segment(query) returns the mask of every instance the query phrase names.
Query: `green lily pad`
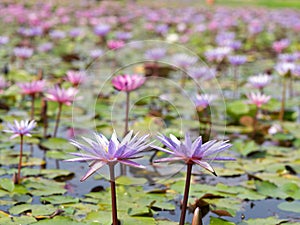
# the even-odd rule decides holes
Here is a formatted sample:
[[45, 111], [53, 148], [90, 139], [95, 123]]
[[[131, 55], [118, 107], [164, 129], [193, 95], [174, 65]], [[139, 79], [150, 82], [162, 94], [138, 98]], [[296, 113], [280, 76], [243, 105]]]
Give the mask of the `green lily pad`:
[[80, 199], [69, 196], [53, 195], [52, 196], [42, 197], [40, 199], [41, 202], [47, 202], [53, 204], [59, 204], [74, 203], [78, 203]]
[[6, 218], [8, 217], [0, 218], [0, 224], [11, 225], [25, 225], [25, 224], [27, 225], [35, 223], [37, 221], [34, 217], [28, 216], [22, 216], [18, 217], [12, 217]]
[[68, 140], [61, 138], [49, 138], [49, 139], [42, 141], [40, 145], [44, 148], [52, 150], [58, 150], [70, 152], [75, 152], [76, 150], [76, 148], [72, 145], [70, 144]]
[[214, 217], [210, 217], [210, 221], [209, 225], [235, 225], [235, 223], [227, 221], [223, 219]]
[[52, 219], [47, 219], [41, 220], [33, 224], [36, 225], [55, 225], [53, 224], [58, 225], [84, 225], [88, 223], [74, 221], [73, 219], [66, 217], [61, 216], [57, 216]]
[[300, 202], [298, 201], [295, 201], [291, 202], [283, 202], [278, 205], [278, 207], [280, 210], [287, 211], [291, 212], [300, 213]]
[[269, 217], [265, 218], [260, 218], [244, 220], [243, 222], [237, 224], [240, 225], [258, 225], [275, 224], [279, 224], [284, 220], [280, 219], [279, 219], [275, 217]]
[[147, 181], [147, 179], [143, 178], [138, 178], [125, 176], [121, 176], [117, 178], [116, 181], [118, 184], [127, 185], [142, 185], [146, 183]]
[[4, 178], [0, 179], [0, 187], [5, 190], [11, 192], [13, 191], [15, 187], [14, 183], [11, 179], [7, 178]]

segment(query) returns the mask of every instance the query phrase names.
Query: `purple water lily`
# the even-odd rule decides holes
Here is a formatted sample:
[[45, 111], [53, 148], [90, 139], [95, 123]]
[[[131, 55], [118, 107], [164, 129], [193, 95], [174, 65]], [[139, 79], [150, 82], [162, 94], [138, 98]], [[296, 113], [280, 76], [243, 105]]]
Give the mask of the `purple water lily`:
[[19, 122], [16, 120], [15, 119], [14, 124], [7, 123], [7, 126], [8, 130], [2, 130], [5, 132], [9, 133], [13, 133], [13, 135], [9, 138], [11, 139], [16, 138], [14, 137], [20, 136], [20, 150], [19, 157], [18, 172], [15, 178], [14, 182], [16, 183], [20, 183], [21, 179], [22, 158], [23, 154], [23, 144], [24, 136], [31, 136], [31, 131], [36, 127], [36, 123], [33, 119], [32, 121], [27, 120], [25, 121], [23, 120]]
[[165, 145], [169, 149], [162, 148], [158, 146], [152, 146], [152, 147], [171, 155], [171, 157], [159, 159], [153, 162], [163, 162], [184, 161], [187, 165], [187, 172], [185, 186], [184, 196], [182, 206], [182, 210], [179, 224], [184, 225], [188, 199], [190, 183], [191, 179], [192, 166], [195, 164], [199, 165], [210, 172], [216, 175], [216, 174], [209, 162], [215, 160], [235, 160], [234, 158], [228, 157], [221, 157], [217, 156], [217, 154], [233, 146], [227, 142], [229, 141], [222, 141], [212, 140], [202, 144], [202, 138], [200, 135], [193, 143], [189, 134], [185, 134], [185, 141], [181, 141], [177, 139], [174, 135], [170, 134], [170, 137], [160, 135], [157, 137], [160, 142]]
[[4, 130], [4, 132], [11, 133], [13, 133], [13, 135], [9, 138], [12, 139], [18, 136], [31, 136], [30, 131], [36, 126], [36, 122], [33, 120], [31, 121], [27, 120], [25, 121], [23, 120], [19, 122], [16, 120], [15, 119], [14, 124], [8, 123], [7, 126], [9, 128], [8, 130]]
[[80, 142], [73, 140], [70, 143], [73, 145], [86, 152], [87, 153], [70, 153], [73, 155], [79, 157], [77, 158], [65, 160], [72, 162], [77, 161], [92, 162], [89, 170], [81, 179], [81, 181], [84, 181], [102, 167], [106, 165], [113, 166], [119, 162], [119, 163], [130, 166], [139, 168], [143, 168], [145, 167], [131, 160], [138, 157], [137, 155], [150, 146], [146, 141], [149, 135], [145, 135], [139, 138], [137, 134], [133, 136], [133, 131], [131, 131], [123, 138], [122, 142], [118, 141], [115, 131], [112, 135], [109, 141], [104, 135], [96, 133], [94, 135], [95, 140], [83, 137], [83, 139], [88, 145], [81, 144]]
[[111, 190], [112, 212], [113, 225], [119, 225], [117, 215], [117, 206], [115, 184], [115, 177], [114, 166], [118, 163], [138, 168], [144, 168], [144, 166], [131, 160], [138, 158], [140, 153], [151, 145], [147, 142], [148, 134], [138, 138], [138, 134], [133, 136], [133, 131], [131, 131], [123, 138], [122, 142], [118, 141], [115, 131], [112, 135], [109, 141], [104, 135], [95, 133], [95, 139], [83, 138], [83, 139], [88, 145], [82, 144], [72, 139], [71, 144], [86, 152], [87, 153], [71, 153], [72, 155], [77, 156], [77, 158], [71, 159], [65, 161], [74, 162], [79, 161], [90, 162], [90, 168], [86, 174], [81, 178], [81, 182], [85, 180], [105, 165], [109, 165]]
[[184, 143], [179, 140], [173, 135], [171, 133], [170, 137], [164, 136], [165, 135], [160, 135], [157, 137], [161, 143], [162, 143], [169, 149], [166, 149], [156, 146], [153, 147], [156, 148], [171, 155], [172, 157], [155, 160], [155, 162], [164, 162], [179, 161], [183, 161], [187, 164], [197, 164], [207, 170], [216, 175], [215, 171], [209, 163], [210, 161], [215, 160], [234, 160], [234, 158], [228, 157], [219, 157], [214, 155], [223, 151], [233, 146], [227, 142], [229, 141], [222, 141], [212, 140], [207, 142], [203, 144], [202, 142], [202, 138], [200, 135], [193, 143], [189, 134], [185, 134], [185, 139]]

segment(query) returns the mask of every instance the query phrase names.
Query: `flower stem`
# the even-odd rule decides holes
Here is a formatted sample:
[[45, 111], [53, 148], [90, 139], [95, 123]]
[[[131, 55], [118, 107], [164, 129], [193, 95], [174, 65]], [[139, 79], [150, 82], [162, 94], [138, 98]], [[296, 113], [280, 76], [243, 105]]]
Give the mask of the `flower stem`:
[[185, 71], [182, 71], [181, 80], [180, 84], [181, 88], [184, 88], [185, 87], [186, 79], [187, 79], [186, 76]]
[[129, 108], [130, 96], [130, 92], [126, 92], [126, 108], [125, 121], [125, 125], [124, 136], [128, 133], [128, 129], [129, 117]]
[[259, 109], [257, 106], [256, 109], [253, 122], [253, 134], [255, 134], [257, 130], [258, 116]]
[[191, 175], [193, 163], [189, 162], [187, 164], [187, 170], [185, 186], [184, 195], [181, 211], [181, 215], [179, 225], [184, 225], [185, 221], [186, 212], [188, 200], [190, 184], [191, 179]]
[[34, 116], [35, 104], [35, 94], [32, 94], [31, 97], [31, 115], [30, 113], [31, 117], [31, 120], [34, 120]]
[[43, 124], [43, 137], [46, 138], [47, 136], [48, 121], [47, 114], [47, 101], [44, 99], [42, 99], [42, 109], [41, 113], [40, 117], [41, 115], [41, 120]]
[[60, 120], [61, 113], [62, 109], [62, 103], [59, 103], [57, 116], [56, 121], [55, 127], [54, 130], [53, 137], [56, 137], [57, 132]]
[[281, 123], [283, 121], [284, 113], [285, 104], [286, 92], [286, 78], [283, 78], [283, 83], [282, 87], [283, 85], [282, 92], [281, 107], [281, 109], [279, 115], [279, 119]]
[[234, 83], [234, 93], [233, 97], [236, 98], [238, 98], [238, 84], [239, 86], [238, 77], [239, 79], [238, 74], [238, 67], [236, 66], [233, 67]]
[[109, 165], [110, 172], [110, 176], [111, 192], [111, 197], [112, 209], [112, 213], [113, 225], [118, 225], [117, 210], [116, 194], [115, 181], [114, 165]]
[[294, 97], [293, 84], [293, 78], [294, 77], [290, 76], [289, 85], [289, 97], [292, 98]]
[[23, 135], [20, 135], [20, 150], [19, 157], [18, 172], [16, 181], [18, 185], [20, 182], [20, 176], [22, 164], [23, 148]]

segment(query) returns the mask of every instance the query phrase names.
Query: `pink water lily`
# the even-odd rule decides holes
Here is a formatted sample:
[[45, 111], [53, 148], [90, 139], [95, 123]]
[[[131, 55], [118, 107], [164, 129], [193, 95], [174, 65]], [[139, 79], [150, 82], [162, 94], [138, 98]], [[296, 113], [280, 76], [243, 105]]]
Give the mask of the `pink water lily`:
[[260, 92], [254, 93], [256, 92], [251, 92], [251, 93], [247, 95], [248, 99], [250, 104], [254, 104], [255, 105], [259, 108], [261, 108], [262, 105], [267, 103], [270, 100], [271, 96], [268, 96], [264, 94], [258, 93]]
[[147, 79], [143, 76], [135, 74], [131, 75], [125, 74], [124, 75], [120, 75], [113, 78], [112, 81], [113, 87], [120, 91], [122, 91], [129, 92], [137, 89], [143, 85], [146, 80]]
[[65, 89], [58, 86], [55, 86], [55, 87], [49, 90], [48, 91], [45, 95], [46, 96], [46, 100], [51, 101], [57, 102], [58, 104], [58, 111], [55, 126], [54, 130], [53, 137], [56, 137], [57, 132], [60, 120], [62, 109], [63, 104], [70, 106], [75, 99], [75, 95], [77, 94], [78, 90], [74, 88], [70, 87], [72, 88]]
[[56, 87], [49, 89], [45, 95], [47, 100], [50, 101], [52, 101], [60, 103], [67, 105], [71, 105], [75, 98], [76, 93], [77, 95], [78, 90], [74, 88], [71, 88], [65, 89], [58, 86], [54, 86]]
[[23, 83], [19, 83], [18, 85], [21, 89], [23, 94], [33, 95], [34, 94], [43, 92], [45, 85], [45, 81], [43, 80], [39, 80], [37, 81], [27, 82]]
[[129, 106], [130, 96], [130, 92], [137, 89], [143, 85], [145, 83], [146, 79], [145, 77], [140, 75], [135, 74], [131, 75], [125, 74], [124, 75], [120, 75], [115, 77], [112, 79], [112, 83], [115, 89], [126, 92], [126, 105], [125, 120], [125, 124], [124, 135], [128, 133], [129, 112]]
[[67, 70], [66, 76], [66, 80], [68, 80], [71, 84], [72, 82], [72, 85], [76, 87], [77, 86], [82, 83], [85, 79], [86, 77], [86, 73], [83, 71], [79, 71], [69, 70], [68, 72]]

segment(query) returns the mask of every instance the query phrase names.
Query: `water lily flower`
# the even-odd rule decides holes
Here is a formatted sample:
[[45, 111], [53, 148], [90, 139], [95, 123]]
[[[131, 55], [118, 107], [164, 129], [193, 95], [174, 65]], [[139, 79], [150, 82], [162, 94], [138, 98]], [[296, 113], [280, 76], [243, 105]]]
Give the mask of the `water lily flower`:
[[21, 88], [23, 94], [32, 95], [43, 92], [45, 85], [45, 80], [38, 80], [36, 81], [21, 83], [16, 84]]
[[290, 45], [290, 40], [288, 39], [281, 39], [281, 40], [273, 42], [272, 46], [273, 50], [277, 53], [280, 53], [286, 48]]
[[165, 162], [184, 161], [187, 166], [187, 172], [185, 186], [183, 201], [181, 211], [181, 215], [179, 224], [184, 225], [187, 206], [191, 178], [192, 166], [195, 164], [200, 166], [212, 173], [216, 175], [215, 171], [212, 167], [209, 162], [216, 160], [235, 160], [234, 158], [228, 157], [220, 157], [216, 155], [226, 150], [232, 146], [227, 141], [222, 141], [212, 140], [202, 144], [202, 138], [200, 135], [193, 143], [189, 134], [187, 133], [185, 136], [185, 140], [183, 141], [178, 140], [174, 135], [170, 134], [170, 137], [162, 135], [157, 136], [158, 140], [169, 149], [162, 148], [158, 146], [151, 146], [154, 148], [162, 151], [172, 156], [171, 157], [159, 159], [153, 162]]
[[0, 45], [4, 45], [8, 43], [9, 41], [9, 37], [5, 36], [0, 36]]
[[129, 92], [130, 92], [137, 89], [143, 85], [145, 83], [146, 79], [145, 77], [140, 75], [135, 74], [131, 75], [126, 74], [122, 75], [117, 76], [112, 79], [112, 83], [114, 87], [115, 88], [120, 91]]
[[83, 33], [83, 32], [81, 28], [74, 28], [72, 29], [68, 32], [68, 33], [71, 38], [76, 38], [84, 34]]
[[127, 134], [128, 130], [129, 114], [129, 106], [130, 96], [130, 92], [137, 89], [143, 85], [145, 83], [146, 79], [145, 77], [140, 75], [135, 74], [131, 75], [125, 74], [124, 75], [120, 75], [113, 78], [112, 81], [114, 88], [120, 91], [124, 91], [126, 94], [126, 102], [125, 123], [124, 134]]
[[41, 52], [46, 52], [50, 51], [53, 47], [53, 43], [49, 42], [45, 42], [47, 43], [44, 43], [38, 46], [38, 51]]
[[179, 161], [183, 161], [187, 164], [195, 164], [199, 165], [210, 172], [216, 175], [215, 171], [212, 167], [209, 162], [216, 160], [235, 160], [234, 158], [228, 157], [220, 157], [215, 155], [233, 146], [227, 142], [229, 141], [222, 141], [212, 140], [202, 144], [202, 136], [198, 137], [193, 143], [191, 140], [190, 134], [187, 133], [185, 136], [185, 141], [181, 141], [177, 139], [174, 135], [170, 134], [170, 137], [162, 135], [157, 136], [158, 140], [169, 149], [162, 148], [157, 146], [152, 147], [171, 155], [171, 157], [159, 159], [153, 162], [166, 162]]
[[68, 72], [67, 70], [66, 76], [67, 74], [66, 80], [67, 80], [71, 83], [72, 83], [73, 86], [76, 87], [83, 82], [86, 77], [86, 73], [83, 71], [79, 71], [69, 70]]
[[24, 136], [31, 136], [31, 131], [36, 127], [36, 123], [33, 119], [32, 121], [26, 120], [21, 120], [19, 123], [16, 119], [14, 122], [14, 124], [7, 123], [7, 126], [8, 130], [4, 130], [4, 132], [11, 133], [13, 133], [13, 135], [9, 138], [12, 139], [19, 136], [20, 138], [20, 150], [19, 157], [18, 172], [16, 177], [15, 178], [15, 183], [20, 183], [21, 177], [22, 160], [23, 152], [23, 144]]
[[269, 83], [270, 85], [270, 83], [272, 79], [272, 77], [267, 74], [257, 74], [259, 75], [249, 77], [248, 79], [248, 83], [253, 87], [256, 88], [261, 89], [265, 88]]
[[234, 66], [239, 66], [245, 63], [246, 63], [247, 59], [247, 57], [243, 55], [230, 55], [232, 56], [228, 56], [228, 59], [231, 65], [232, 64]]
[[10, 133], [14, 133], [13, 134], [10, 138], [11, 139], [15, 138], [18, 136], [31, 136], [31, 133], [32, 129], [36, 127], [36, 123], [33, 119], [32, 121], [26, 120], [21, 120], [19, 123], [16, 119], [14, 122], [14, 124], [8, 123], [7, 124], [8, 130], [4, 130], [4, 132]]
[[52, 101], [67, 105], [71, 105], [74, 100], [76, 93], [77, 95], [78, 90], [74, 88], [70, 87], [72, 88], [65, 89], [58, 86], [55, 86], [55, 87], [48, 90], [46, 94], [45, 92], [46, 99], [49, 101]]
[[107, 43], [107, 45], [108, 49], [112, 50], [114, 49], [118, 49], [124, 47], [125, 43], [124, 41], [120, 40], [109, 40]]
[[173, 56], [172, 60], [175, 66], [180, 67], [184, 69], [188, 68], [189, 67], [196, 63], [198, 59], [197, 57], [182, 53], [178, 53]]
[[210, 68], [203, 66], [199, 67], [189, 67], [189, 68], [187, 72], [189, 75], [190, 76], [195, 79], [199, 79], [201, 78], [205, 80], [209, 80], [215, 77], [216, 77], [217, 72], [216, 68]]
[[109, 141], [104, 135], [96, 133], [93, 135], [95, 136], [94, 140], [87, 138], [83, 137], [83, 140], [88, 144], [83, 144], [72, 139], [71, 144], [77, 147], [86, 153], [70, 153], [73, 155], [78, 157], [76, 158], [65, 160], [71, 162], [90, 162], [90, 168], [86, 174], [82, 177], [80, 181], [84, 181], [98, 170], [107, 164], [109, 167], [110, 177], [111, 191], [112, 213], [113, 225], [118, 225], [117, 210], [116, 192], [115, 183], [115, 173], [114, 168], [117, 163], [122, 163], [120, 164], [138, 168], [146, 168], [140, 164], [133, 161], [135, 159], [140, 157], [140, 153], [144, 150], [148, 148], [151, 144], [146, 141], [149, 135], [145, 135], [139, 138], [137, 134], [133, 136], [133, 131], [131, 131], [124, 137], [122, 141], [118, 141], [115, 131], [114, 131]]
[[137, 134], [133, 136], [133, 131], [130, 131], [123, 139], [121, 143], [117, 138], [116, 132], [113, 133], [109, 141], [104, 135], [96, 133], [94, 135], [94, 140], [87, 138], [83, 137], [83, 139], [88, 145], [81, 144], [80, 142], [73, 140], [70, 143], [73, 145], [86, 152], [87, 153], [71, 153], [72, 155], [77, 156], [77, 158], [65, 160], [67, 161], [72, 162], [78, 161], [81, 162], [91, 162], [89, 171], [81, 178], [81, 181], [84, 181], [102, 167], [106, 165], [113, 166], [119, 163], [130, 166], [140, 168], [145, 168], [145, 167], [131, 160], [137, 158], [140, 153], [144, 150], [149, 147], [149, 145], [146, 140], [149, 135], [145, 135], [139, 138]]
[[64, 31], [58, 30], [52, 30], [51, 32], [50, 30], [49, 36], [53, 39], [57, 40], [62, 39], [66, 37], [66, 33]]
[[248, 99], [250, 104], [254, 104], [255, 105], [259, 108], [261, 108], [262, 105], [267, 103], [271, 98], [271, 96], [268, 96], [264, 94], [257, 92], [258, 93], [252, 92], [248, 94], [247, 93], [247, 97]]
[[208, 107], [212, 102], [212, 101], [216, 99], [216, 96], [211, 94], [197, 94], [195, 97], [194, 102], [197, 108], [203, 109]]
[[293, 63], [285, 62], [281, 62], [276, 65], [275, 64], [275, 69], [278, 73], [279, 75], [283, 76], [287, 76], [295, 70], [295, 64]]
[[95, 50], [91, 50], [90, 53], [90, 58], [91, 56], [94, 60], [95, 59], [103, 55], [104, 53], [105, 52], [101, 49], [93, 49]]
[[59, 86], [55, 86], [55, 87], [49, 90], [48, 91], [45, 95], [46, 96], [46, 100], [51, 101], [58, 102], [58, 111], [54, 130], [53, 137], [56, 137], [57, 132], [60, 120], [60, 116], [62, 111], [62, 108], [63, 104], [70, 106], [75, 99], [75, 95], [77, 94], [78, 90], [72, 87], [67, 89], [61, 88]]
[[21, 89], [22, 90], [22, 94], [29, 95], [31, 96], [31, 120], [35, 119], [34, 118], [34, 105], [36, 94], [39, 93], [43, 92], [45, 85], [45, 80], [37, 80], [39, 81], [35, 81], [22, 83], [17, 84]]
[[132, 38], [132, 33], [128, 32], [117, 32], [115, 35], [116, 39], [119, 40], [126, 41]]
[[232, 50], [231, 48], [227, 47], [220, 47], [213, 49], [209, 50], [204, 53], [206, 58], [209, 62], [213, 62], [214, 61], [218, 63], [220, 63]]
[[297, 56], [294, 52], [294, 54], [279, 54], [278, 56], [278, 60], [281, 62], [287, 62], [292, 63], [296, 61], [297, 60]]
[[148, 59], [155, 61], [158, 61], [162, 59], [166, 54], [166, 49], [162, 48], [152, 48], [154, 49], [150, 49], [145, 52], [145, 58]]
[[109, 25], [105, 24], [100, 24], [95, 27], [94, 28], [94, 33], [98, 36], [104, 37], [105, 36], [108, 34], [111, 28]]
[[18, 57], [22, 59], [26, 59], [30, 58], [33, 54], [33, 50], [32, 48], [24, 47], [15, 47], [13, 51], [15, 56]]

